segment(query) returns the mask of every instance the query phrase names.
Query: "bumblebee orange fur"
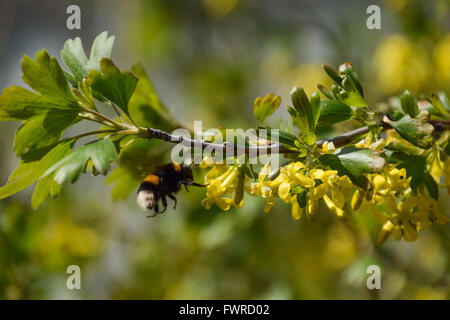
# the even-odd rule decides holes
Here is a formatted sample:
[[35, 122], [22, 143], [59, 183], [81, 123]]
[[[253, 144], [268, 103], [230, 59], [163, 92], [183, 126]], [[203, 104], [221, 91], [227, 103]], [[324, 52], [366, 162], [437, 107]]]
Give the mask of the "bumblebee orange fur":
[[150, 183], [154, 185], [158, 185], [160, 182], [160, 177], [156, 176], [158, 175], [151, 174], [147, 176], [144, 180], [144, 182], [146, 182]]
[[175, 171], [177, 172], [181, 172], [182, 168], [180, 164], [176, 163], [172, 163], [172, 165]]

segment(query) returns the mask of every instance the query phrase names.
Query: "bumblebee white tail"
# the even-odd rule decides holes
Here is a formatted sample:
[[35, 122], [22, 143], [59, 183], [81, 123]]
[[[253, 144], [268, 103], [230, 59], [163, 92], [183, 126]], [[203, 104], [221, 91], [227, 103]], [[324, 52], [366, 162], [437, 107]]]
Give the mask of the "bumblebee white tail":
[[137, 202], [140, 207], [145, 210], [150, 210], [154, 208], [156, 204], [155, 197], [153, 191], [147, 190], [140, 190], [137, 197]]

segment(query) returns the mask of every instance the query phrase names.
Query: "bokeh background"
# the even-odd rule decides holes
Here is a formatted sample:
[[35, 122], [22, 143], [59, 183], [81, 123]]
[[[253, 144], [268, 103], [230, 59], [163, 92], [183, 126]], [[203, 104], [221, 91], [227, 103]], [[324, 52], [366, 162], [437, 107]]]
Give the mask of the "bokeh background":
[[[263, 213], [263, 201], [246, 196], [243, 209], [222, 212], [216, 208], [206, 211], [200, 205], [204, 190], [180, 192], [178, 209], [150, 220], [138, 209], [133, 196], [121, 201], [111, 201], [111, 186], [105, 185], [104, 178], [85, 175], [74, 185], [67, 186], [58, 199], [49, 201], [36, 212], [30, 206], [31, 189], [0, 202], [0, 298], [5, 299], [148, 299], [450, 299], [450, 225], [436, 225], [420, 233], [420, 239], [414, 243], [396, 242], [391, 239], [381, 246], [375, 240], [381, 225], [369, 215], [352, 214], [349, 223], [340, 223], [327, 210], [321, 209], [315, 222], [292, 220], [288, 206], [281, 203], [268, 214]], [[257, 124], [252, 115], [252, 106], [254, 98], [272, 92], [283, 97], [283, 105], [289, 104], [289, 90], [294, 85], [303, 86], [310, 95], [318, 82], [328, 84], [320, 64], [338, 65], [349, 60], [360, 75], [369, 104], [385, 101], [407, 88], [418, 96], [436, 90], [450, 91], [450, 0], [331, 1], [207, 0], [97, 1], [0, 0], [0, 88], [22, 83], [20, 61], [24, 53], [33, 57], [35, 52], [44, 48], [57, 57], [66, 39], [80, 36], [87, 51], [96, 35], [105, 30], [116, 36], [113, 59], [123, 70], [138, 62], [144, 65], [162, 99], [177, 119], [190, 123], [202, 119], [205, 127], [252, 127]], [[0, 183], [4, 184], [18, 162], [13, 153], [12, 142], [18, 123], [0, 123]], [[380, 265], [382, 274], [382, 290], [369, 291], [366, 287], [366, 267], [372, 264]], [[66, 7], [71, 4], [79, 4], [82, 15], [82, 30], [66, 30]], [[72, 264], [80, 265], [82, 274], [82, 290], [67, 290], [65, 269]], [[381, 30], [368, 30], [366, 9], [372, 3], [381, 7]], [[441, 210], [449, 216], [450, 199], [444, 190], [441, 195]], [[286, 114], [281, 108], [271, 119], [273, 125]]]

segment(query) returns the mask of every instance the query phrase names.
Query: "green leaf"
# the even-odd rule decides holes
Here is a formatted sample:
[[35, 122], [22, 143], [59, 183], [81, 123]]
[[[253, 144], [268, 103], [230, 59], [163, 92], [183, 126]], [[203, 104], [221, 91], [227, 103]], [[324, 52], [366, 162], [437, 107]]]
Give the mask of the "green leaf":
[[411, 177], [410, 185], [412, 189], [416, 189], [424, 182], [427, 175], [427, 171], [426, 167], [427, 163], [426, 161], [426, 157], [418, 155], [408, 155], [408, 157], [403, 158], [404, 161], [397, 167], [400, 169], [405, 167], [408, 177]]
[[336, 70], [335, 70], [330, 66], [323, 64], [322, 66], [325, 71], [330, 77], [331, 78], [339, 85], [341, 85], [342, 81], [342, 79]]
[[91, 70], [88, 75], [88, 84], [96, 91], [112, 102], [118, 105], [120, 109], [124, 111], [129, 117], [128, 104], [130, 99], [136, 87], [138, 80], [134, 75], [127, 71], [120, 71], [109, 58], [100, 58], [100, 72], [96, 70]]
[[368, 186], [368, 181], [363, 174], [380, 172], [385, 164], [385, 159], [377, 155], [375, 151], [368, 149], [364, 149], [352, 147], [346, 147], [336, 154], [326, 154], [319, 157], [320, 162], [334, 170], [337, 170], [339, 175], [342, 176], [347, 175], [354, 184], [366, 190]]
[[36, 54], [36, 63], [26, 55], [22, 60], [23, 80], [38, 93], [16, 86], [12, 86], [4, 90], [0, 96], [0, 121], [14, 121], [27, 119], [33, 116], [53, 109], [64, 110], [79, 110], [78, 104], [70, 89], [67, 81], [56, 59], [49, 56], [44, 49]]
[[439, 196], [439, 189], [438, 185], [432, 176], [427, 172], [425, 179], [425, 185], [430, 195], [433, 199], [438, 200]]
[[350, 63], [345, 63], [339, 66], [339, 73], [343, 75], [346, 75], [351, 79], [358, 91], [362, 98], [364, 96], [362, 87], [360, 83], [357, 75], [353, 68], [352, 64]]
[[52, 175], [47, 176], [42, 179], [38, 180], [34, 191], [32, 197], [31, 201], [33, 209], [37, 210], [50, 194], [53, 199], [60, 193], [61, 188], [58, 183], [54, 181], [54, 174], [50, 174]]
[[78, 89], [76, 88], [72, 88], [72, 90], [73, 94], [81, 106], [85, 107], [85, 108], [97, 110], [96, 105], [94, 101], [93, 95], [91, 87], [87, 84], [87, 79], [85, 79], [78, 83]]
[[352, 119], [355, 115], [355, 113], [351, 107], [339, 101], [335, 100], [321, 100], [321, 108], [320, 117], [318, 123], [318, 125], [322, 127], [327, 126], [333, 125], [333, 124]]
[[14, 150], [19, 157], [33, 148], [43, 148], [54, 144], [59, 141], [65, 129], [77, 122], [78, 112], [77, 110], [52, 110], [35, 116], [25, 121], [24, 125], [18, 130], [14, 141]]
[[286, 131], [277, 129], [273, 129], [267, 126], [261, 126], [257, 128], [259, 129], [266, 129], [267, 137], [268, 140], [278, 140], [279, 143], [283, 145], [292, 147], [296, 147], [296, 146], [295, 142], [298, 140], [296, 136]]
[[405, 90], [401, 97], [401, 106], [404, 112], [410, 116], [411, 118], [415, 118], [419, 113], [419, 109], [415, 99], [414, 98], [408, 90]]
[[131, 68], [133, 73], [139, 79], [135, 90], [129, 101], [128, 108], [131, 118], [139, 125], [146, 127], [152, 127], [157, 124], [159, 128], [164, 129], [166, 126], [168, 130], [176, 128], [171, 127], [171, 124], [166, 121], [162, 115], [162, 113], [168, 112], [159, 98], [152, 83], [144, 69], [140, 65], [136, 65]]
[[114, 36], [108, 37], [108, 33], [105, 31], [96, 37], [93, 43], [91, 50], [90, 59], [88, 60], [84, 51], [80, 37], [75, 38], [74, 40], [70, 39], [65, 42], [63, 50], [61, 52], [61, 57], [66, 66], [70, 69], [73, 75], [66, 74], [71, 82], [75, 85], [77, 85], [87, 76], [89, 71], [94, 69], [100, 71], [99, 62], [102, 57], [111, 58], [113, 44], [114, 42]]
[[387, 121], [399, 134], [403, 138], [414, 145], [423, 149], [427, 149], [431, 147], [433, 140], [433, 133], [434, 129], [431, 124], [427, 123], [428, 117], [428, 111], [421, 111], [416, 118], [412, 118], [408, 115], [403, 116], [400, 120], [396, 121]]
[[432, 105], [435, 112], [437, 112], [439, 115], [448, 117], [450, 114], [450, 105], [448, 101], [447, 96], [443, 92], [438, 94], [436, 93], [432, 93], [431, 97], [428, 99]]
[[313, 130], [315, 133], [316, 126], [318, 121], [320, 117], [321, 109], [321, 102], [320, 95], [318, 91], [314, 91], [312, 95], [310, 101], [311, 108], [312, 114], [312, 120]]
[[293, 121], [299, 128], [303, 136], [304, 141], [309, 145], [314, 144], [316, 140], [315, 131], [316, 122], [315, 122], [318, 112], [317, 99], [315, 103], [314, 110], [303, 89], [299, 87], [294, 87], [291, 91], [291, 97], [294, 109], [288, 107], [288, 111], [291, 115]]
[[3, 199], [12, 195], [24, 189], [29, 186], [41, 177], [46, 171], [49, 168], [69, 153], [73, 145], [75, 140], [64, 140], [56, 146], [38, 161], [27, 163], [23, 161], [10, 177], [8, 184], [0, 187], [0, 199]]
[[359, 107], [367, 107], [367, 104], [361, 94], [360, 94], [352, 80], [348, 77], [345, 77], [342, 83], [343, 86], [345, 90], [341, 90], [336, 94], [339, 100], [350, 106]]
[[281, 97], [277, 96], [276, 97], [273, 93], [269, 93], [265, 98], [259, 97], [255, 99], [254, 104], [254, 113], [255, 117], [259, 120], [260, 123], [264, 123], [265, 119], [275, 112], [277, 110], [281, 103]]
[[300, 207], [301, 208], [305, 208], [307, 203], [308, 193], [308, 191], [303, 191], [305, 192], [298, 193], [296, 197], [298, 203]]
[[317, 85], [319, 86], [317, 86], [321, 93], [326, 97], [331, 100], [334, 100], [335, 98], [331, 90], [330, 90], [324, 86], [320, 84]]
[[15, 121], [27, 119], [33, 116], [47, 111], [54, 108], [63, 109], [65, 108], [49, 97], [43, 96], [18, 86], [12, 86], [3, 90], [2, 94], [0, 96], [0, 121]]
[[51, 98], [56, 104], [71, 109], [79, 108], [76, 100], [72, 94], [68, 83], [61, 68], [58, 63], [57, 59], [55, 57], [51, 58], [45, 50], [36, 53], [36, 62], [27, 56], [22, 59], [22, 63], [23, 79], [29, 86], [42, 95]]
[[104, 176], [109, 171], [111, 163], [117, 159], [118, 155], [114, 143], [107, 139], [102, 139], [87, 144], [80, 147], [54, 165], [45, 172], [44, 177], [54, 172], [55, 172], [55, 181], [57, 181], [60, 186], [69, 181], [74, 183], [81, 174], [85, 171], [89, 161], [91, 161], [93, 166], [93, 174], [102, 173]]

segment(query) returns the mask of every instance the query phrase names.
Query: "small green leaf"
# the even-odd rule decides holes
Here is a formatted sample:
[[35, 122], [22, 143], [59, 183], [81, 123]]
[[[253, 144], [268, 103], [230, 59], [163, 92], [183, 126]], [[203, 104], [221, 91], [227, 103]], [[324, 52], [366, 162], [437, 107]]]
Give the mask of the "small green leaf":
[[351, 90], [342, 90], [337, 93], [336, 94], [339, 100], [346, 104], [350, 106], [357, 107], [367, 107], [367, 104], [364, 99], [361, 95], [357, 90], [354, 84], [350, 78], [346, 77], [343, 82], [343, 84], [348, 84], [347, 88]]
[[400, 120], [396, 121], [387, 121], [399, 134], [403, 138], [414, 145], [423, 149], [427, 149], [431, 147], [433, 140], [433, 133], [434, 129], [431, 124], [427, 123], [428, 117], [428, 111], [421, 111], [416, 118], [412, 118], [408, 115], [403, 116]]
[[314, 133], [316, 128], [316, 127], [319, 117], [320, 119], [321, 107], [321, 102], [320, 95], [318, 91], [315, 91], [312, 95], [310, 100], [311, 110], [312, 108], [313, 128]]
[[342, 79], [339, 75], [338, 72], [331, 67], [327, 65], [323, 64], [322, 66], [325, 71], [330, 77], [331, 78], [339, 85], [341, 85], [342, 81]]
[[152, 127], [157, 124], [159, 128], [175, 129], [165, 120], [161, 113], [168, 112], [159, 98], [153, 85], [143, 67], [139, 65], [136, 65], [132, 67], [133, 74], [139, 78], [135, 91], [130, 99], [128, 108], [130, 115], [135, 121], [139, 125], [146, 127]]
[[368, 181], [363, 174], [380, 172], [386, 163], [385, 159], [377, 155], [375, 151], [368, 149], [364, 149], [352, 147], [346, 147], [336, 154], [325, 154], [319, 157], [320, 162], [334, 170], [338, 170], [339, 175], [342, 176], [347, 175], [354, 184], [366, 190], [368, 186]]
[[405, 90], [401, 97], [401, 106], [404, 112], [410, 116], [411, 118], [415, 118], [419, 113], [419, 107], [418, 109], [417, 103], [415, 99], [408, 90]]
[[76, 86], [87, 76], [89, 71], [94, 69], [100, 71], [99, 62], [102, 57], [111, 58], [113, 44], [114, 42], [114, 36], [108, 37], [108, 33], [105, 31], [96, 37], [93, 43], [89, 61], [87, 58], [82, 45], [81, 39], [77, 36], [74, 40], [70, 39], [65, 42], [63, 50], [61, 52], [61, 57], [65, 64], [73, 74], [66, 74], [71, 82]]
[[400, 169], [405, 167], [408, 177], [411, 177], [410, 185], [412, 189], [416, 189], [419, 186], [424, 182], [427, 175], [426, 162], [426, 157], [417, 155], [410, 155], [401, 159], [405, 160], [397, 167]]
[[335, 100], [321, 100], [321, 108], [320, 117], [318, 123], [319, 126], [323, 127], [333, 125], [333, 124], [352, 119], [355, 115], [355, 113], [351, 107], [339, 101]]
[[75, 140], [64, 140], [50, 151], [40, 160], [28, 163], [22, 161], [19, 166], [13, 173], [10, 178], [8, 183], [0, 188], [0, 199], [8, 197], [24, 189], [29, 186], [41, 177], [46, 171], [49, 168], [69, 153], [73, 145]]
[[88, 109], [92, 109], [97, 110], [92, 91], [91, 87], [88, 85], [86, 79], [84, 79], [84, 80], [78, 83], [78, 89], [76, 88], [72, 88], [72, 90], [73, 94], [79, 103], [79, 104]]
[[127, 71], [120, 71], [109, 58], [100, 58], [100, 72], [96, 70], [91, 70], [88, 75], [88, 84], [96, 91], [112, 102], [118, 105], [120, 109], [124, 111], [129, 117], [128, 104], [130, 99], [136, 87], [138, 80], [134, 75]]
[[343, 75], [346, 75], [351, 79], [358, 91], [362, 98], [364, 96], [362, 87], [360, 83], [357, 75], [353, 68], [352, 64], [347, 62], [339, 66], [339, 73]]
[[264, 129], [266, 130], [266, 135], [268, 140], [274, 141], [278, 141], [279, 143], [283, 145], [292, 147], [296, 147], [295, 143], [298, 139], [296, 136], [286, 131], [277, 129], [273, 129], [267, 126], [260, 126], [257, 130]]
[[37, 115], [25, 121], [24, 125], [18, 130], [14, 141], [14, 150], [19, 157], [33, 148], [43, 148], [54, 144], [59, 141], [65, 129], [77, 122], [78, 112], [77, 110], [51, 110], [47, 112]]
[[265, 98], [259, 97], [255, 99], [254, 104], [254, 114], [260, 123], [264, 123], [265, 119], [275, 112], [277, 110], [281, 103], [281, 97], [277, 96], [276, 97], [273, 93], [269, 93]]
[[89, 161], [91, 161], [93, 166], [93, 174], [100, 173], [104, 175], [109, 171], [111, 163], [117, 159], [118, 157], [117, 151], [114, 143], [107, 139], [102, 139], [87, 144], [80, 147], [54, 165], [44, 173], [44, 177], [54, 172], [55, 172], [55, 181], [57, 181], [60, 186], [67, 182], [75, 182], [81, 174], [85, 171]]
[[300, 207], [301, 208], [305, 208], [307, 204], [308, 192], [309, 191], [303, 191], [305, 192], [298, 193], [296, 197], [298, 203]]
[[54, 173], [42, 179], [38, 180], [34, 191], [32, 197], [31, 201], [33, 209], [37, 210], [47, 198], [49, 194], [54, 198], [58, 195], [61, 189], [59, 185], [54, 181]]
[[317, 86], [320, 92], [326, 97], [331, 100], [334, 100], [335, 98], [331, 90], [330, 90], [324, 86], [320, 84], [317, 85], [319, 86]]
[[425, 179], [425, 185], [430, 195], [433, 199], [438, 200], [439, 196], [439, 189], [438, 185], [433, 177], [427, 172]]
[[291, 97], [294, 109], [288, 107], [288, 111], [291, 115], [293, 121], [299, 128], [303, 136], [303, 140], [309, 145], [314, 144], [316, 140], [315, 131], [315, 118], [318, 112], [316, 107], [314, 112], [306, 94], [302, 88], [298, 87], [294, 87], [291, 91]]
[[431, 97], [427, 100], [432, 104], [434, 111], [440, 115], [440, 116], [444, 116], [448, 117], [450, 114], [450, 105], [448, 101], [447, 96], [443, 92], [438, 94], [436, 93], [432, 93]]

